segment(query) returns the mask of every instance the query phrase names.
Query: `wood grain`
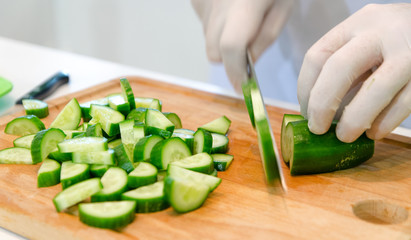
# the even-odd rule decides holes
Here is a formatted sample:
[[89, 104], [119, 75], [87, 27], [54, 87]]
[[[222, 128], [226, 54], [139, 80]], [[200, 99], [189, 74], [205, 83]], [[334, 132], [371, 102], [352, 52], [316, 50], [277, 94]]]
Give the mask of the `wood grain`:
[[[136, 96], [160, 98], [163, 103], [163, 111], [176, 112], [182, 120], [184, 128], [195, 129], [199, 126], [224, 114], [233, 121], [228, 135], [230, 139], [229, 152], [236, 157], [228, 171], [218, 173], [223, 182], [209, 197], [202, 208], [186, 214], [177, 214], [171, 208], [157, 213], [138, 214], [134, 222], [119, 232], [94, 228], [82, 224], [76, 216], [68, 213], [57, 213], [52, 203], [52, 199], [61, 189], [60, 185], [48, 188], [38, 189], [36, 185], [37, 171], [40, 165], [0, 165], [0, 226], [32, 239], [227, 239], [411, 239], [411, 220], [408, 214], [411, 207], [411, 151], [407, 145], [398, 146], [389, 142], [377, 142], [375, 156], [364, 164], [356, 168], [327, 174], [291, 177], [287, 166], [282, 165], [289, 192], [283, 196], [269, 194], [264, 181], [262, 166], [259, 155], [256, 135], [250, 124], [245, 106], [242, 100], [213, 94], [137, 77], [128, 77]], [[119, 80], [114, 80], [86, 90], [50, 101], [50, 116], [43, 120], [47, 127], [58, 113], [71, 98], [75, 97], [81, 103], [120, 91]], [[386, 215], [383, 221], [367, 221], [354, 216], [353, 205], [366, 200], [377, 200], [383, 204], [379, 206]], [[290, 111], [269, 106], [267, 108], [277, 143], [279, 143], [282, 115]], [[15, 137], [3, 134], [5, 124], [13, 118], [24, 114], [22, 111], [0, 119], [0, 148], [11, 147]], [[389, 219], [399, 214], [407, 220], [392, 225]], [[393, 204], [404, 211], [392, 212], [385, 204]], [[374, 207], [370, 202], [371, 214], [376, 211]], [[355, 209], [361, 211], [366, 213], [367, 209]]]

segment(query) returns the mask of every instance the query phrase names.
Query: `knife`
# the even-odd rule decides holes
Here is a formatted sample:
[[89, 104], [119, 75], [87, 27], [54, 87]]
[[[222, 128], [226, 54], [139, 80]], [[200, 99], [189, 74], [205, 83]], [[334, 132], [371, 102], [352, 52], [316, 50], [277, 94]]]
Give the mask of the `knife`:
[[256, 74], [250, 53], [247, 50], [247, 69], [248, 79], [242, 86], [245, 101], [251, 122], [257, 133], [260, 154], [264, 170], [266, 182], [271, 190], [276, 190], [278, 187], [284, 194], [287, 190], [286, 185], [282, 171], [279, 154], [267, 113], [262, 95], [257, 80]]

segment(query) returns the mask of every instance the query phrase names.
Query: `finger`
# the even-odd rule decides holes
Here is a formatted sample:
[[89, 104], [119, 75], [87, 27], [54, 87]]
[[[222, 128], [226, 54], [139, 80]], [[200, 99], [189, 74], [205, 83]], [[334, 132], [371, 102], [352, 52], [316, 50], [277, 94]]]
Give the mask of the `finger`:
[[344, 142], [351, 142], [358, 138], [363, 132], [371, 127], [371, 125], [384, 108], [387, 107], [394, 97], [405, 85], [408, 82], [411, 71], [409, 57], [397, 57], [396, 60], [387, 60], [366, 80], [358, 93], [354, 98], [349, 105], [347, 105], [337, 126], [336, 133], [339, 139]]
[[379, 41], [374, 41], [375, 37], [373, 34], [353, 38], [330, 57], [324, 65], [320, 74], [311, 91], [307, 111], [310, 131], [316, 134], [322, 134], [328, 131], [336, 112], [340, 105], [342, 100], [352, 86], [355, 80], [374, 66], [379, 64], [382, 60], [380, 45]]

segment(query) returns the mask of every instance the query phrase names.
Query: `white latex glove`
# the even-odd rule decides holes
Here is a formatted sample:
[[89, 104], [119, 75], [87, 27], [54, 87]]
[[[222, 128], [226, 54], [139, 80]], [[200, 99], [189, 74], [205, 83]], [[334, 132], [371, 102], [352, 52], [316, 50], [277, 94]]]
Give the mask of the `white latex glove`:
[[269, 47], [277, 37], [284, 24], [293, 4], [293, 0], [192, 0], [192, 4], [202, 22], [206, 40], [206, 46], [208, 58], [212, 61], [217, 62], [223, 62], [228, 76], [235, 90], [241, 93], [241, 83], [247, 79], [246, 62], [246, 52], [248, 47], [254, 60], [258, 59], [265, 49]]
[[316, 134], [323, 134], [328, 130], [337, 111], [343, 111], [336, 130], [337, 137], [343, 142], [351, 142], [357, 139], [365, 130], [369, 138], [376, 139], [381, 139], [401, 123], [411, 112], [411, 3], [379, 5], [367, 5], [338, 25], [325, 35], [309, 49], [305, 56], [298, 81], [298, 97], [301, 108], [301, 112], [309, 121], [309, 129]]

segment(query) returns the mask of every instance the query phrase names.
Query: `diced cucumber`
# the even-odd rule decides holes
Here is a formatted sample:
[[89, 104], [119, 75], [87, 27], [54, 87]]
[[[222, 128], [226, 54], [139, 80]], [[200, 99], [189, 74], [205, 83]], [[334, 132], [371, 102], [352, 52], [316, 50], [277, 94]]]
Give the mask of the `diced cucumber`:
[[129, 173], [134, 170], [133, 162], [131, 158], [130, 160], [123, 145], [122, 143], [114, 148], [115, 155], [116, 161], [117, 159], [117, 164], [120, 168], [124, 169], [127, 173]]
[[193, 149], [193, 153], [195, 154], [203, 152], [210, 153], [211, 153], [212, 148], [213, 140], [211, 133], [203, 129], [199, 129], [195, 132], [194, 136]]
[[30, 149], [19, 147], [10, 147], [12, 148], [8, 148], [1, 150], [0, 151], [0, 164], [34, 164], [32, 158]]
[[172, 137], [178, 137], [185, 141], [189, 148], [193, 151], [194, 140], [194, 136], [193, 136], [195, 132], [191, 130], [185, 129], [175, 129], [173, 133]]
[[98, 124], [94, 124], [87, 126], [87, 129], [85, 131], [85, 136], [90, 137], [103, 137], [103, 131], [100, 123], [96, 123]]
[[118, 94], [112, 94], [108, 96], [107, 96], [109, 104], [110, 107], [115, 110], [123, 114], [123, 115], [127, 115], [130, 111], [130, 103], [126, 101], [120, 93], [116, 93]]
[[122, 91], [122, 95], [125, 101], [129, 103], [130, 109], [135, 109], [136, 107], [136, 105], [133, 92], [129, 82], [126, 78], [121, 78], [120, 81], [120, 83]]
[[228, 147], [229, 141], [228, 137], [224, 135], [215, 133], [211, 133], [212, 137], [212, 146], [211, 153], [225, 153], [228, 151]]
[[145, 117], [147, 109], [148, 108], [144, 108], [141, 107], [134, 109], [130, 111], [131, 112], [127, 115], [127, 119], [133, 119], [138, 122], [144, 123], [145, 121]]
[[50, 128], [58, 128], [64, 130], [76, 130], [79, 125], [82, 116], [81, 109], [78, 102], [74, 97], [70, 102], [66, 104], [66, 105], [53, 121], [50, 126]]
[[175, 129], [173, 133], [179, 133], [187, 135], [191, 135], [193, 136], [195, 132], [195, 131], [189, 129], [179, 128], [177, 129]]
[[210, 189], [210, 191], [212, 191], [221, 183], [221, 179], [210, 175], [189, 170], [178, 166], [172, 165], [171, 164], [167, 170], [167, 176], [169, 176], [186, 179], [189, 181], [193, 182], [197, 182], [206, 184]]
[[46, 128], [44, 124], [37, 116], [33, 115], [27, 115], [25, 116], [18, 117], [7, 123], [4, 132], [7, 134], [18, 136], [25, 136], [30, 134], [34, 134]]
[[125, 119], [123, 114], [109, 107], [97, 105], [91, 105], [90, 115], [91, 115], [94, 120], [95, 121], [100, 123], [103, 129], [108, 136], [114, 136], [118, 134], [119, 132], [119, 123]]
[[150, 135], [156, 135], [166, 139], [171, 137], [172, 136], [172, 132], [166, 130], [151, 126], [148, 126], [147, 129], [147, 134]]
[[121, 194], [127, 190], [127, 173], [122, 169], [118, 167], [110, 167], [105, 173], [101, 179], [101, 184], [102, 182], [103, 188], [99, 192], [91, 196], [91, 202], [116, 201], [121, 199]]
[[96, 177], [97, 177], [101, 178], [110, 167], [110, 165], [98, 164], [94, 164], [90, 165], [90, 172], [91, 176]]
[[75, 138], [66, 140], [58, 144], [58, 148], [62, 153], [73, 152], [91, 152], [104, 151], [108, 150], [107, 139], [103, 137], [82, 137], [80, 138]]
[[54, 128], [50, 128], [38, 132], [35, 136], [32, 142], [31, 150], [32, 160], [33, 158], [33, 163], [37, 163], [43, 161], [52, 152], [57, 148], [57, 144], [65, 140], [66, 135], [64, 133], [61, 129]]
[[60, 180], [62, 185], [62, 188], [65, 189], [72, 185], [87, 179], [90, 178], [89, 169], [89, 165], [87, 164], [83, 164], [68, 162], [68, 161], [62, 163], [61, 168]]
[[168, 208], [169, 205], [165, 198], [164, 191], [164, 181], [160, 181], [152, 184], [140, 187], [129, 191], [122, 194], [122, 200], [132, 200], [136, 201], [137, 205], [136, 212], [139, 213], [143, 213], [156, 212]]
[[60, 152], [57, 147], [49, 154], [48, 158], [55, 160], [61, 163], [61, 162], [70, 161], [72, 160], [72, 154], [71, 152], [65, 153]]
[[133, 127], [134, 143], [134, 144], [136, 143], [142, 138], [146, 136], [146, 127], [145, 125], [141, 123], [142, 124], [138, 123], [140, 124], [135, 124]]
[[134, 129], [133, 131], [134, 124], [134, 120], [130, 119], [129, 120], [125, 120], [119, 123], [121, 138], [123, 145], [129, 158], [129, 159], [133, 159], [133, 149], [135, 144], [134, 137]]
[[[287, 150], [282, 148], [286, 145], [282, 143], [286, 141], [285, 136], [286, 136], [285, 131], [286, 127], [289, 122], [304, 120], [304, 118], [302, 115], [294, 114], [284, 114], [281, 128], [281, 152], [283, 152]], [[283, 158], [283, 160], [288, 166], [289, 162], [286, 162], [286, 159]], [[288, 158], [287, 160], [289, 160]]]
[[72, 155], [72, 161], [75, 163], [97, 164], [111, 165], [115, 165], [116, 164], [114, 155], [114, 151], [113, 149], [109, 149], [105, 151], [91, 152], [73, 152]]
[[214, 169], [214, 165], [212, 157], [207, 153], [199, 153], [185, 158], [178, 161], [172, 162], [171, 165], [173, 165], [188, 169], [194, 171], [203, 173], [207, 174], [211, 173]]
[[156, 144], [151, 152], [151, 163], [161, 170], [163, 169], [167, 169], [169, 163], [180, 160], [191, 155], [191, 151], [182, 139], [173, 137], [162, 141]]
[[[90, 108], [92, 104], [97, 105], [108, 106], [108, 99], [106, 98], [101, 98], [99, 99], [98, 99], [87, 102], [80, 104], [81, 112], [82, 110], [82, 115], [84, 122], [88, 122], [91, 118], [90, 113]], [[85, 130], [84, 128], [83, 130]]]
[[31, 134], [29, 135], [23, 136], [15, 139], [13, 142], [14, 147], [21, 147], [31, 149], [31, 147], [32, 141], [35, 135], [36, 134]]
[[218, 171], [226, 171], [230, 165], [234, 157], [233, 155], [227, 154], [216, 153], [211, 155], [213, 159], [214, 164], [214, 168]]
[[136, 97], [135, 100], [136, 108], [140, 108], [140, 107], [144, 108], [148, 108], [155, 109], [161, 111], [162, 109], [162, 104], [160, 100], [159, 99], [142, 97]]
[[60, 175], [61, 167], [60, 163], [54, 160], [49, 159], [45, 159], [42, 163], [41, 166], [38, 171], [37, 180], [37, 185], [39, 188], [52, 186], [57, 184], [60, 183]]
[[119, 229], [124, 227], [133, 221], [135, 216], [136, 201], [113, 201], [111, 202], [83, 203], [79, 204], [79, 213], [80, 221], [90, 226], [107, 229]]
[[116, 139], [114, 140], [113, 140], [109, 142], [108, 143], [108, 148], [113, 149], [117, 146], [121, 144], [122, 142], [122, 140], [120, 139]]
[[198, 128], [206, 130], [210, 132], [217, 133], [225, 135], [228, 131], [231, 124], [231, 120], [229, 120], [226, 116], [222, 116], [222, 117], [216, 119], [208, 123], [203, 125], [200, 127]]
[[173, 123], [161, 112], [157, 110], [153, 109], [147, 109], [146, 113], [145, 124], [149, 127], [153, 127], [161, 129], [168, 131], [172, 133], [175, 127]]
[[149, 163], [144, 162], [140, 162], [135, 164], [135, 169], [128, 174], [128, 187], [132, 189], [133, 188], [137, 188], [142, 186], [151, 184], [157, 181], [157, 173], [158, 171], [156, 167]]
[[65, 189], [59, 193], [53, 198], [53, 202], [55, 206], [57, 211], [60, 212], [84, 200], [88, 198], [92, 195], [98, 192], [102, 189], [102, 186], [99, 178], [93, 178], [78, 183], [71, 186]]
[[26, 113], [26, 115], [35, 115], [40, 118], [44, 118], [48, 116], [49, 114], [48, 104], [46, 102], [36, 99], [23, 99], [22, 102], [24, 108]]
[[155, 135], [152, 135], [144, 137], [137, 142], [134, 148], [134, 162], [148, 161], [150, 160], [150, 156], [153, 148], [157, 143], [163, 140], [163, 138], [159, 136]]
[[163, 112], [164, 115], [174, 124], [175, 128], [181, 129], [182, 127], [182, 125], [180, 117], [175, 113], [171, 112]]

